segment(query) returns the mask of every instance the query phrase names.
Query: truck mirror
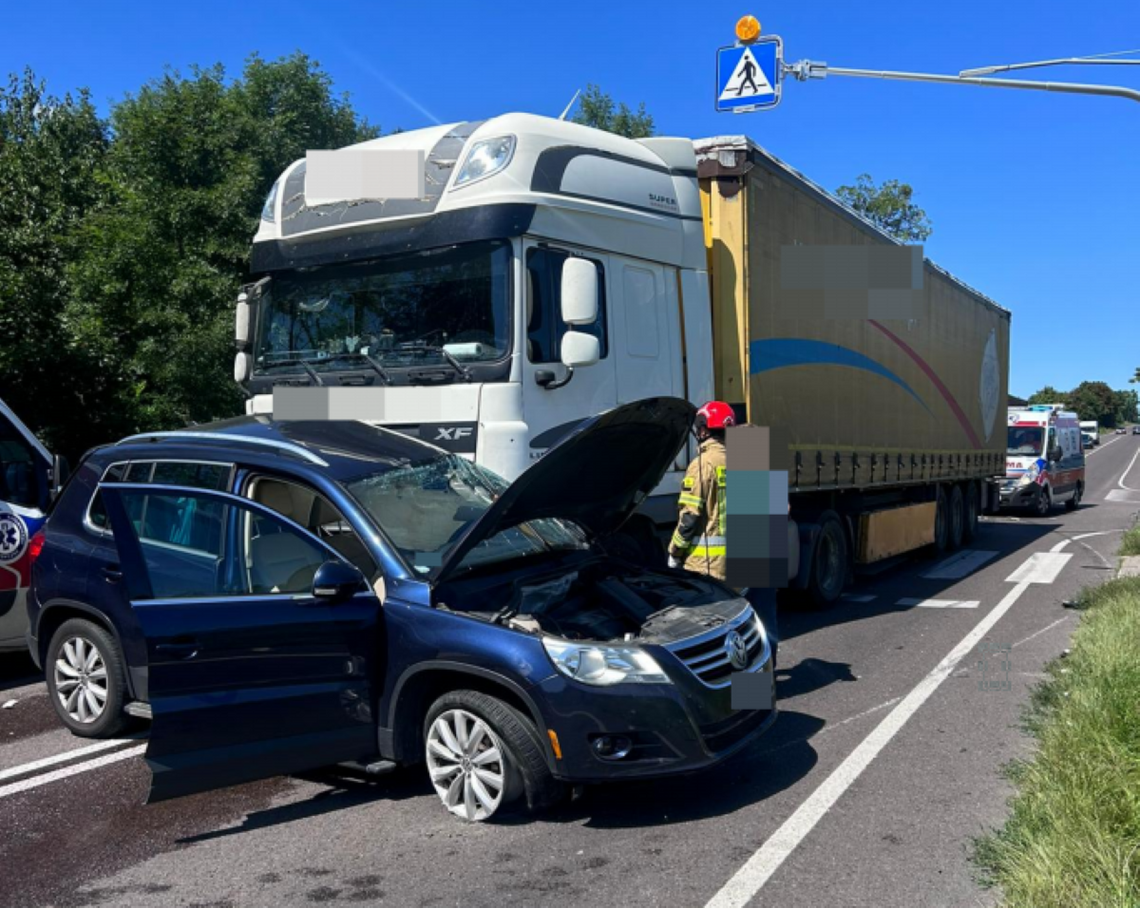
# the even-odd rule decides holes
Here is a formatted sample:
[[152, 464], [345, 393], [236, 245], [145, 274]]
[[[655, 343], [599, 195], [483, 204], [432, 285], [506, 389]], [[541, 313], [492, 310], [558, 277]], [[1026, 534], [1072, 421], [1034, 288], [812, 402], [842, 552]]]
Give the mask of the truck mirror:
[[238, 297], [236, 306], [235, 327], [235, 341], [239, 349], [243, 348], [250, 342], [250, 309], [249, 294], [244, 291]]
[[236, 383], [242, 384], [250, 378], [252, 356], [247, 352], [239, 351], [235, 356], [233, 376]]
[[1056, 447], [1049, 453], [1049, 459], [1053, 461], [1060, 461], [1063, 457], [1063, 452], [1060, 447]]
[[560, 358], [562, 363], [571, 369], [595, 365], [600, 360], [600, 344], [597, 337], [583, 332], [568, 331], [562, 336]]
[[561, 316], [564, 323], [571, 326], [592, 324], [596, 321], [598, 314], [598, 272], [594, 263], [581, 258], [569, 258], [564, 262], [561, 278]]

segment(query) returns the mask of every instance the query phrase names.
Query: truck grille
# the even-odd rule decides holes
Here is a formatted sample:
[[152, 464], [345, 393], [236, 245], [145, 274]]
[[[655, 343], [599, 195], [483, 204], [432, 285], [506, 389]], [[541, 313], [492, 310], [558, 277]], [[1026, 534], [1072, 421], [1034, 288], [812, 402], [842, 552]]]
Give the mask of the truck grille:
[[[668, 649], [704, 684], [713, 688], [728, 687], [733, 672], [754, 670], [769, 658], [769, 648], [760, 627], [760, 622], [753, 609], [749, 605], [739, 615], [722, 626], [702, 635], [667, 645]], [[743, 636], [747, 654], [746, 664], [742, 669], [732, 665], [726, 644], [729, 636], [734, 630]]]

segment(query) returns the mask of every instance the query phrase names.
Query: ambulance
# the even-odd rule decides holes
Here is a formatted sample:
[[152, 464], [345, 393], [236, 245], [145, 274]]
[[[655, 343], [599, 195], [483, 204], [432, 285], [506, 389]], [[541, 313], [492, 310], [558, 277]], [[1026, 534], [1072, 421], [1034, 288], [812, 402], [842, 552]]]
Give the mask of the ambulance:
[[52, 489], [52, 476], [62, 474], [60, 464], [2, 400], [0, 400], [0, 652], [25, 650], [27, 619], [25, 602], [30, 570], [29, 543], [44, 521]]
[[1050, 405], [1036, 405], [1023, 408], [1009, 408], [1007, 423], [1007, 457], [1006, 476], [1000, 487], [1000, 503], [1003, 508], [1029, 508], [1038, 516], [1046, 516], [1055, 504], [1063, 502], [1068, 510], [1074, 510], [1080, 503], [1085, 487], [1085, 458], [1078, 416], [1075, 412], [1065, 411]]

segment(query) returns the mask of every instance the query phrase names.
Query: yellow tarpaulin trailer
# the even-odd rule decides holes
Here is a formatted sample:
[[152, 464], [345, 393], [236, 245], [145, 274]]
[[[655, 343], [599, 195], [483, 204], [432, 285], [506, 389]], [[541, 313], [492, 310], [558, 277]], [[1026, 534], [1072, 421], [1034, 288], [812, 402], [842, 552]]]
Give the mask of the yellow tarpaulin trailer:
[[845, 517], [856, 561], [872, 562], [935, 540], [942, 528], [931, 502], [964, 500], [963, 508], [984, 506], [1005, 466], [1010, 313], [865, 220], [820, 187], [744, 137], [723, 137], [696, 142], [712, 297], [717, 396], [742, 409], [750, 423], [772, 427], [789, 447], [789, 484], [795, 508]]

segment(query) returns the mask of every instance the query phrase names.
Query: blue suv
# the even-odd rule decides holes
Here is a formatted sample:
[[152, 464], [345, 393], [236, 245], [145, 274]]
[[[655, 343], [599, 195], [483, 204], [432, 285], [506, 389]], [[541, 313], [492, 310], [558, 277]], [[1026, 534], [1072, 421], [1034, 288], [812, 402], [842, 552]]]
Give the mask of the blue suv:
[[76, 469], [35, 542], [29, 610], [29, 648], [45, 672], [52, 702], [66, 726], [82, 736], [115, 736], [138, 717], [151, 719], [147, 757], [152, 773], [151, 801], [334, 763], [358, 763], [378, 772], [401, 764], [424, 763], [443, 805], [462, 819], [484, 821], [517, 798], [533, 809], [557, 800], [573, 784], [681, 773], [708, 767], [740, 750], [769, 727], [776, 717], [771, 652], [764, 627], [746, 600], [720, 582], [675, 570], [645, 568], [607, 549], [607, 542], [662, 477], [687, 436], [694, 409], [683, 400], [659, 398], [629, 404], [587, 421], [511, 485], [460, 456], [403, 435], [357, 422], [283, 422], [248, 416], [184, 431], [132, 437], [90, 453]]

